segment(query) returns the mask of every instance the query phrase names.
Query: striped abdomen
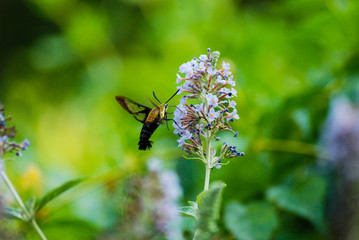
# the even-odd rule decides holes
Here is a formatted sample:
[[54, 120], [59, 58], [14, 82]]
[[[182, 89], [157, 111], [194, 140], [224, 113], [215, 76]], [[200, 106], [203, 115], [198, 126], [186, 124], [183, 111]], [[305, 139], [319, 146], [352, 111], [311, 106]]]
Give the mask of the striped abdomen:
[[138, 144], [139, 146], [139, 150], [145, 150], [148, 148], [149, 150], [152, 146], [151, 143], [152, 143], [149, 139], [153, 133], [157, 128], [160, 124], [159, 122], [145, 122], [142, 128], [140, 136], [140, 140]]

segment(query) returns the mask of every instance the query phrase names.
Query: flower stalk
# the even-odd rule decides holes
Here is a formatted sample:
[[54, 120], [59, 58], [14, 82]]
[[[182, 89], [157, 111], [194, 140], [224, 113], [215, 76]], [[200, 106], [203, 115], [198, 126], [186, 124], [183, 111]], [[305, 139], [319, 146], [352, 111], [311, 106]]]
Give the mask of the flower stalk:
[[[35, 230], [38, 234], [42, 240], [47, 240], [46, 236], [45, 235], [42, 231], [40, 227], [38, 225], [33, 214], [31, 214], [22, 200], [16, 189], [9, 178], [3, 168], [1, 170], [0, 168], [0, 173], [1, 177], [5, 183], [8, 187], [11, 193], [20, 207], [22, 211], [25, 216], [26, 221], [31, 222], [31, 223]], [[0, 159], [1, 162], [3, 160], [1, 159]]]
[[30, 143], [26, 138], [22, 143], [17, 143], [11, 140], [15, 137], [16, 133], [15, 127], [8, 127], [6, 124], [7, 121], [11, 120], [11, 118], [5, 118], [3, 104], [2, 106], [0, 102], [0, 173], [1, 177], [9, 189], [16, 201], [22, 211], [24, 218], [23, 220], [30, 223], [38, 234], [42, 240], [47, 240], [46, 236], [36, 222], [35, 215], [32, 211], [28, 209], [22, 200], [16, 189], [7, 175], [3, 164], [4, 164], [3, 156], [6, 154], [15, 152], [16, 156], [21, 156], [21, 151], [26, 150]]
[[[221, 139], [216, 135], [221, 131], [227, 131], [232, 132], [236, 138], [238, 133], [234, 132], [230, 124], [235, 119], [239, 119], [236, 108], [236, 102], [230, 99], [238, 93], [234, 88], [235, 84], [232, 73], [229, 71], [230, 67], [229, 63], [222, 62], [222, 68], [218, 70], [216, 68], [219, 56], [219, 52], [212, 52], [208, 49], [208, 53], [181, 65], [179, 69], [180, 74], [177, 74], [177, 78], [176, 82], [181, 85], [176, 88], [179, 90], [178, 94], [185, 93], [176, 109], [174, 113], [174, 125], [175, 129], [174, 133], [180, 137], [177, 141], [180, 148], [189, 154], [195, 156], [188, 159], [200, 159], [206, 166], [204, 189], [208, 191], [211, 171], [215, 166], [218, 170], [223, 165], [229, 164], [226, 162], [222, 163], [222, 159], [228, 159], [244, 155], [243, 151], [238, 153], [235, 146], [230, 146], [225, 143], [220, 147], [220, 151], [217, 151], [218, 144], [212, 144], [213, 140], [219, 141]], [[184, 76], [179, 75], [184, 73]]]

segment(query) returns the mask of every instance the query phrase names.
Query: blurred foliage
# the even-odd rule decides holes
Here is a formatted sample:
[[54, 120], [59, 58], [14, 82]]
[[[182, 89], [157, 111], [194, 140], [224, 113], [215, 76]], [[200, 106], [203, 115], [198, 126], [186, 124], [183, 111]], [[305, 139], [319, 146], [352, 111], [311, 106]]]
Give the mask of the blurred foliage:
[[[84, 176], [95, 177], [90, 183], [62, 195], [39, 212], [37, 219], [50, 240], [60, 236], [65, 239], [99, 239], [110, 232], [120, 214], [111, 207], [117, 204], [110, 191], [121, 187], [125, 176], [145, 171], [146, 161], [153, 156], [163, 159], [168, 167], [177, 170], [184, 193], [182, 206], [189, 200], [194, 200], [203, 187], [204, 169], [200, 163], [184, 160], [181, 151], [176, 145], [176, 136], [162, 125], [153, 136], [154, 146], [151, 151], [141, 152], [136, 149], [141, 125], [119, 106], [114, 99], [114, 95], [124, 95], [145, 105], [150, 105], [148, 99], [154, 90], [160, 99], [168, 99], [175, 90], [175, 78], [180, 64], [205, 52], [208, 47], [221, 52], [221, 59], [231, 63], [238, 92], [237, 107], [241, 120], [234, 122], [234, 129], [239, 131], [239, 140], [223, 134], [221, 139], [241, 147], [247, 156], [232, 161], [229, 165], [213, 171], [211, 180], [221, 180], [227, 184], [223, 197], [223, 212], [215, 239], [294, 239], [330, 239], [330, 223], [327, 217], [328, 201], [336, 196], [328, 193], [336, 183], [335, 174], [317, 163], [317, 159], [331, 159], [319, 145], [324, 122], [332, 99], [342, 94], [358, 104], [359, 76], [359, 2], [352, 0], [278, 0], [274, 1], [258, 0], [105, 0], [101, 1], [65, 0], [19, 0], [17, 1], [0, 1], [0, 97], [19, 132], [18, 139], [28, 138], [32, 144], [23, 157], [6, 162], [7, 172], [24, 198], [37, 197], [69, 180]], [[185, 237], [190, 239], [194, 233], [195, 222], [184, 218], [181, 227]], [[23, 225], [12, 222], [6, 224], [31, 239], [36, 235]], [[352, 240], [359, 237], [357, 229], [352, 229]], [[0, 219], [2, 237], [3, 219]], [[178, 96], [172, 103], [180, 101]]]

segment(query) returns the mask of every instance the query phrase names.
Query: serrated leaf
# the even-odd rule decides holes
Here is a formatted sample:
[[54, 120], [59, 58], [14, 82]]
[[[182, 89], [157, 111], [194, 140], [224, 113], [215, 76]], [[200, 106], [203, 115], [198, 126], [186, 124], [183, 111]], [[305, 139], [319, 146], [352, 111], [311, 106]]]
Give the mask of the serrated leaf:
[[6, 208], [5, 209], [5, 215], [10, 218], [14, 218], [19, 219], [25, 221], [26, 221], [26, 219], [21, 210], [19, 209], [17, 209], [8, 207]]
[[87, 178], [79, 178], [77, 179], [71, 180], [52, 190], [47, 193], [40, 199], [36, 202], [35, 207], [36, 212], [40, 211], [42, 208], [52, 200], [59, 196], [66, 191], [73, 187], [77, 185], [86, 179]]
[[294, 178], [295, 177], [291, 177], [288, 182], [271, 188], [267, 191], [266, 195], [268, 200], [276, 204], [280, 208], [288, 211], [304, 218], [312, 222], [315, 227], [320, 231], [324, 231], [324, 200], [326, 189], [326, 184], [324, 179], [318, 176], [309, 175], [308, 177], [302, 176]]
[[245, 240], [265, 240], [270, 239], [273, 232], [278, 225], [278, 219], [277, 214], [274, 207], [270, 203], [266, 202], [255, 202], [248, 205], [243, 205], [237, 202], [233, 202], [226, 205], [225, 211], [224, 222], [226, 226], [235, 237], [236, 239]]
[[226, 185], [223, 183], [216, 183], [211, 185], [210, 189], [206, 191], [201, 193], [197, 199], [201, 204], [199, 204], [198, 217], [198, 223], [196, 231], [194, 238], [196, 240], [205, 240], [209, 239], [214, 233], [218, 231], [217, 222], [219, 215], [221, 204], [221, 194], [223, 189]]

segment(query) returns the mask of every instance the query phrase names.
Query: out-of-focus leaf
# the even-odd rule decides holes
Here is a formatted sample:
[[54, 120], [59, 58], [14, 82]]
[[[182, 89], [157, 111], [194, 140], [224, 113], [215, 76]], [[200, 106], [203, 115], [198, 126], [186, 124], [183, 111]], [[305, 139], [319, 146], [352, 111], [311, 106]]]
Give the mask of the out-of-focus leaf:
[[235, 237], [236, 239], [247, 240], [263, 240], [270, 239], [273, 232], [278, 225], [279, 221], [274, 207], [270, 203], [266, 202], [255, 202], [245, 206], [237, 202], [232, 202], [227, 205], [225, 209], [225, 214], [224, 221], [226, 226]]
[[216, 183], [211, 186], [209, 190], [202, 192], [196, 200], [200, 202], [199, 206], [198, 217], [198, 223], [194, 238], [196, 240], [205, 240], [210, 239], [211, 235], [218, 231], [218, 227], [216, 221], [218, 220], [221, 203], [221, 195], [222, 191], [226, 184], [222, 183]]
[[288, 182], [268, 189], [267, 193], [267, 199], [277, 205], [281, 208], [304, 218], [312, 222], [313, 224], [318, 230], [323, 231], [324, 229], [324, 221], [323, 216], [324, 210], [323, 205], [325, 193], [326, 185], [324, 179], [318, 176], [312, 175], [301, 175], [299, 176], [291, 177]]
[[28, 210], [30, 215], [33, 216], [35, 212], [36, 202], [36, 198], [34, 197], [32, 197], [28, 200], [27, 200], [25, 204]]
[[5, 212], [6, 216], [10, 218], [14, 218], [26, 221], [26, 217], [25, 217], [20, 209], [18, 209], [7, 207], [5, 210]]
[[183, 216], [194, 217], [192, 218], [198, 219], [198, 207], [197, 203], [190, 201], [187, 202], [191, 205], [189, 206], [181, 207], [180, 211]]
[[205, 196], [207, 194], [209, 190], [208, 190], [201, 192], [197, 197], [197, 201], [198, 207], [202, 207], [201, 206], [203, 198], [203, 196]]
[[71, 180], [52, 190], [47, 193], [40, 199], [36, 202], [35, 207], [35, 211], [37, 212], [43, 208], [46, 204], [66, 191], [73, 187], [77, 185], [86, 179], [87, 178], [80, 178], [72, 180]]

